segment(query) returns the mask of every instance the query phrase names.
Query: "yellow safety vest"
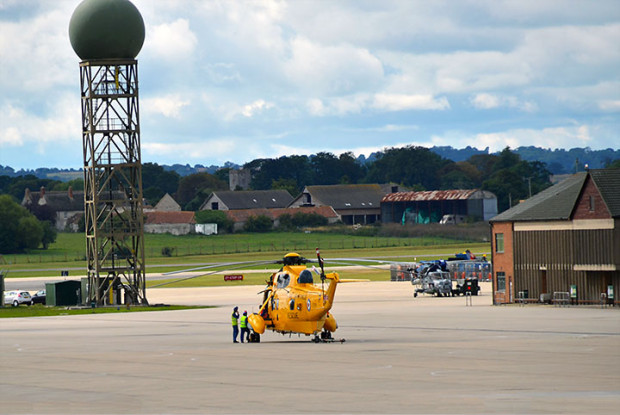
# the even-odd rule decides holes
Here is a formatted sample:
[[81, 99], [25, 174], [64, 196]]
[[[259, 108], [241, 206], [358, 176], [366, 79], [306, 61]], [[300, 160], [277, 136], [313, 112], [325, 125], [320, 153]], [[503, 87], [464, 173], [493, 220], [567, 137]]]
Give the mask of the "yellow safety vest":
[[232, 326], [237, 326], [238, 324], [238, 322], [237, 317], [236, 319], [234, 312], [232, 315]]
[[247, 316], [241, 316], [240, 319], [240, 328], [247, 328], [247, 324], [248, 318]]

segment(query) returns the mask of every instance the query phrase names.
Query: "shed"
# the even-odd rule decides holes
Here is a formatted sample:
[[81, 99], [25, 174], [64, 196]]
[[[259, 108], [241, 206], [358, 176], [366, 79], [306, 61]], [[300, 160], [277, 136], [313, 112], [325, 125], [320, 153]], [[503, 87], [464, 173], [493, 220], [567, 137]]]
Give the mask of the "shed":
[[544, 301], [570, 294], [570, 301], [577, 304], [618, 304], [616, 294], [620, 288], [620, 169], [598, 169], [578, 173], [502, 213], [491, 220], [494, 304], [501, 304], [527, 300]]
[[438, 223], [444, 215], [456, 215], [474, 218], [478, 220], [488, 220], [497, 215], [497, 198], [492, 192], [476, 189], [469, 189], [465, 190], [458, 189], [454, 190], [419, 191], [415, 192], [399, 192], [386, 195], [381, 201], [381, 214], [384, 223]]
[[66, 281], [50, 282], [46, 283], [46, 304], [53, 306], [62, 306], [77, 305], [81, 303], [81, 282], [74, 280], [64, 280]]

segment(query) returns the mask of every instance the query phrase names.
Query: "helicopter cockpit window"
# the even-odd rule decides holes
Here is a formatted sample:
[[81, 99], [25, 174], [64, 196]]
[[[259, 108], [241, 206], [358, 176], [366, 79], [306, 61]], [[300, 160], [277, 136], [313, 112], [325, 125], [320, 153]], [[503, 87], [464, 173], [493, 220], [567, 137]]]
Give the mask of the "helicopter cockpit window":
[[301, 272], [298, 279], [298, 282], [304, 284], [313, 284], [313, 277], [311, 271], [306, 269]]
[[277, 280], [277, 287], [278, 289], [285, 288], [289, 285], [290, 281], [290, 276], [287, 274], [279, 274]]

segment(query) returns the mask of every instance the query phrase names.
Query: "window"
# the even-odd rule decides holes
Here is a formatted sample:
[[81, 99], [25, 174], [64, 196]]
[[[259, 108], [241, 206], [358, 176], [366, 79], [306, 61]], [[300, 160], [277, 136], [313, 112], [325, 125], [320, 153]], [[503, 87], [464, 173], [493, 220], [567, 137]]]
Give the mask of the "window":
[[497, 286], [496, 291], [506, 292], [505, 291], [506, 282], [505, 279], [505, 272], [497, 272], [496, 275], [497, 282]]
[[288, 274], [280, 274], [277, 279], [277, 288], [280, 289], [286, 288], [289, 284], [290, 282], [290, 278]]
[[212, 202], [211, 205], [211, 210], [219, 210], [219, 203], [217, 202]]
[[593, 196], [590, 196], [589, 199], [589, 210], [590, 212], [594, 212], [595, 210], [595, 200]]
[[502, 233], [496, 233], [495, 236], [495, 252], [499, 253], [503, 253], [504, 251], [504, 234]]

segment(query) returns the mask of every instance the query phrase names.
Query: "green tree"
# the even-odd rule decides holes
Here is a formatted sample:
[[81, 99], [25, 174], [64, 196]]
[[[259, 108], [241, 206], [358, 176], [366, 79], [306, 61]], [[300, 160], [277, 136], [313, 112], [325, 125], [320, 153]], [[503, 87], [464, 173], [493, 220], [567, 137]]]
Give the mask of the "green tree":
[[328, 221], [325, 217], [315, 213], [298, 212], [293, 215], [292, 220], [292, 224], [297, 227], [301, 227], [308, 226], [310, 227], [327, 225]]
[[9, 253], [17, 252], [20, 250], [19, 241], [17, 237], [19, 219], [28, 215], [28, 211], [15, 202], [10, 195], [0, 195], [0, 253], [4, 254]]
[[162, 167], [154, 163], [143, 163], [142, 170], [143, 194], [150, 204], [155, 204], [167, 193], [172, 195], [178, 190], [180, 178], [179, 174], [173, 171], [167, 171]]
[[24, 196], [26, 187], [32, 191], [39, 191], [41, 187], [45, 187], [47, 189], [51, 189], [61, 182], [55, 180], [47, 179], [40, 179], [33, 175], [28, 175], [24, 176], [21, 176], [14, 179], [7, 192], [18, 200], [22, 200]]
[[295, 180], [293, 179], [287, 179], [281, 178], [283, 179], [273, 180], [271, 188], [273, 190], [286, 190], [292, 195], [296, 195], [300, 193], [302, 189], [299, 189]]
[[54, 225], [49, 221], [42, 222], [43, 232], [41, 243], [42, 243], [44, 249], [47, 249], [50, 244], [56, 241], [57, 237], [57, 231]]
[[[208, 173], [196, 173], [184, 177], [179, 181], [179, 185], [176, 194], [176, 201], [182, 206], [184, 206], [194, 199], [202, 190], [202, 202], [206, 198], [209, 193], [218, 190], [228, 190], [228, 183], [224, 182], [216, 177]], [[194, 211], [201, 206], [196, 207], [197, 203], [193, 203]]]
[[262, 233], [271, 231], [273, 227], [273, 223], [271, 219], [264, 215], [260, 215], [256, 216], [249, 216], [244, 225], [244, 230], [247, 232], [255, 232]]
[[258, 159], [244, 165], [244, 168], [251, 170], [253, 175], [251, 183], [251, 187], [256, 190], [269, 190], [274, 182], [278, 183], [281, 179], [289, 179], [294, 181], [299, 189], [311, 183], [312, 177], [312, 171], [309, 160], [307, 156], [298, 156], [294, 155], [289, 157], [284, 156], [277, 159]]
[[26, 209], [18, 204], [8, 195], [0, 195], [0, 254], [20, 252], [26, 249], [36, 249], [41, 244], [44, 232], [43, 225]]
[[66, 191], [71, 187], [73, 191], [83, 191], [84, 189], [84, 182], [83, 178], [76, 178], [78, 179], [74, 179], [67, 182], [60, 182], [55, 184], [50, 190], [55, 191]]
[[44, 232], [43, 227], [39, 221], [33, 216], [27, 216], [21, 217], [18, 222], [17, 231], [15, 238], [19, 241], [19, 245], [24, 249], [34, 249], [38, 248], [42, 241]]
[[404, 148], [390, 148], [379, 154], [377, 159], [371, 166], [365, 181], [371, 183], [387, 183], [392, 182], [402, 184], [406, 186], [419, 186], [425, 189], [439, 189], [441, 185], [441, 179], [437, 173], [444, 167], [453, 162], [443, 158], [426, 148], [421, 147], [408, 146]]
[[283, 214], [278, 217], [279, 223], [278, 229], [284, 231], [292, 230], [295, 226], [293, 224], [292, 217], [290, 214], [286, 213], [284, 214]]

